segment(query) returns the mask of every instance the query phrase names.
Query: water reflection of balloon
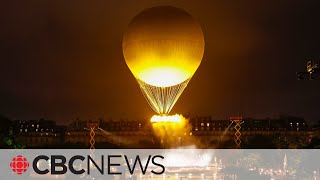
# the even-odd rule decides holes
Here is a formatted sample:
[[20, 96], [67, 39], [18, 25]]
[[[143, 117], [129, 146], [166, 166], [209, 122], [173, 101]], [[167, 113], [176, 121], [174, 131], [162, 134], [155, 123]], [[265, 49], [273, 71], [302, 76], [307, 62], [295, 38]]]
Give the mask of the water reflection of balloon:
[[144, 95], [152, 108], [159, 114], [168, 114], [174, 105], [201, 63], [204, 51], [204, 37], [200, 26], [192, 17], [192, 16], [183, 10], [174, 7], [164, 6], [160, 6], [147, 9], [135, 16], [124, 35], [123, 40], [123, 52], [127, 65], [137, 80]]

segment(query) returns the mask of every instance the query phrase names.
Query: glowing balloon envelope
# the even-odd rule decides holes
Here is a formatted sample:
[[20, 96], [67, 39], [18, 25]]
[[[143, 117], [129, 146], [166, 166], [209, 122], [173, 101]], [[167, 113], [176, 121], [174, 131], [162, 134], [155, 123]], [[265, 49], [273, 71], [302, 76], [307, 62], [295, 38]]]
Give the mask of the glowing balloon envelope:
[[168, 114], [174, 105], [201, 63], [204, 51], [204, 37], [200, 25], [194, 20], [192, 16], [183, 10], [174, 7], [164, 6], [160, 6], [147, 9], [135, 16], [124, 35], [122, 44], [124, 57], [129, 68], [137, 80], [143, 93], [151, 106], [158, 114]]

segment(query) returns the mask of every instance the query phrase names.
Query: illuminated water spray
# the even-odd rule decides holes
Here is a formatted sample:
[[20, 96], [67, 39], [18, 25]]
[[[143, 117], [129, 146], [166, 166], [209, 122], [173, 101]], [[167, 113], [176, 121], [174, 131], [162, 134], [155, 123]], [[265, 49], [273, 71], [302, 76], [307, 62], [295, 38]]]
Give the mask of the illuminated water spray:
[[[136, 79], [144, 95], [152, 109], [161, 116], [167, 116], [188, 84], [190, 80], [196, 71], [200, 64], [204, 53], [204, 37], [200, 25], [194, 20], [192, 16], [183, 10], [174, 7], [164, 6], [160, 6], [147, 9], [143, 11], [134, 17], [124, 35], [122, 44], [124, 57], [127, 65]], [[153, 117], [153, 119], [164, 120], [159, 117]]]

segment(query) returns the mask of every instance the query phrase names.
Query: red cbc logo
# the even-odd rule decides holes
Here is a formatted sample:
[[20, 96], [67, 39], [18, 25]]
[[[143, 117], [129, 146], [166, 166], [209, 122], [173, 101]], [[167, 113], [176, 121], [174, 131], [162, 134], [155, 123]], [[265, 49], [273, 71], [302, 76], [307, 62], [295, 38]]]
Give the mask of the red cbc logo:
[[29, 167], [29, 164], [26, 158], [21, 156], [22, 155], [18, 155], [18, 156], [13, 158], [10, 164], [10, 166], [13, 172], [18, 173], [16, 174], [20, 175], [25, 172], [26, 172], [28, 167]]

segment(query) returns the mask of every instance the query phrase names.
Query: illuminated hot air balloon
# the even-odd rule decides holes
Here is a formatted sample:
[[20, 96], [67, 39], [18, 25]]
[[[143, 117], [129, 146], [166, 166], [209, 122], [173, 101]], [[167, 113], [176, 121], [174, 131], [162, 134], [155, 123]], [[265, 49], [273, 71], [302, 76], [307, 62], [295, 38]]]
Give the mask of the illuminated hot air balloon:
[[129, 68], [137, 80], [144, 95], [152, 108], [159, 114], [168, 114], [174, 105], [201, 63], [204, 51], [204, 37], [200, 25], [194, 20], [192, 16], [182, 9], [168, 6], [151, 7], [143, 11], [134, 17], [124, 35], [122, 47], [125, 60]]

